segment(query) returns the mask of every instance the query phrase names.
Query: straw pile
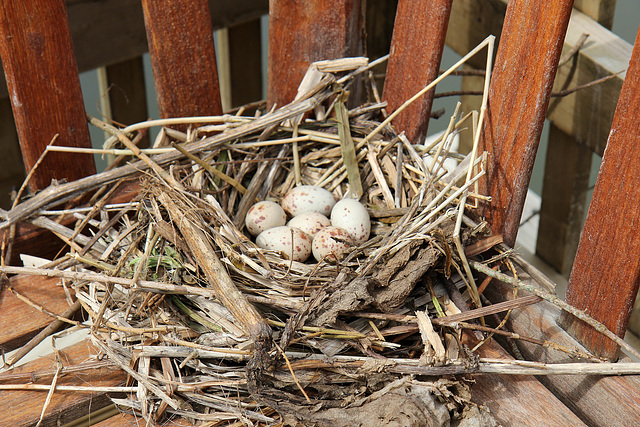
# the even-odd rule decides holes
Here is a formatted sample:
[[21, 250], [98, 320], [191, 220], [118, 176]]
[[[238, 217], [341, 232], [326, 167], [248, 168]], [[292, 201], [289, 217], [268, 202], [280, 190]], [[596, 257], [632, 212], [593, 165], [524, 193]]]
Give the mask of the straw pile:
[[[363, 58], [314, 63], [293, 103], [262, 115], [246, 116], [242, 108], [234, 115], [149, 122], [119, 130], [92, 118], [92, 122], [113, 133], [109, 153], [119, 155], [131, 150], [140, 160], [79, 181], [43, 191], [5, 214], [5, 226], [27, 218], [42, 227], [55, 228], [72, 249], [67, 255], [39, 269], [4, 269], [5, 273], [18, 272], [66, 277], [89, 318], [92, 341], [110, 361], [128, 373], [137, 393], [114, 400], [120, 408], [140, 414], [151, 423], [174, 416], [208, 424], [287, 425], [408, 425], [440, 424], [494, 425], [488, 413], [470, 402], [468, 386], [457, 374], [500, 371], [474, 355], [467, 345], [479, 338], [461, 328], [497, 331], [468, 321], [518, 306], [482, 307], [473, 271], [501, 261], [513, 269], [508, 253], [499, 249], [500, 237], [488, 236], [486, 224], [472, 220], [474, 207], [489, 199], [477, 193], [476, 181], [483, 175], [484, 156], [475, 151], [464, 157], [450, 150], [454, 134], [463, 128], [475, 133], [473, 114], [460, 118], [456, 109], [446, 133], [427, 146], [413, 143], [393, 129], [379, 100], [348, 111], [348, 86], [370, 67]], [[277, 199], [298, 184], [321, 186], [338, 198], [357, 198], [368, 207], [373, 229], [369, 241], [352, 247], [343, 260], [300, 263], [287, 259], [280, 253], [258, 248], [243, 227], [248, 208], [258, 200]], [[186, 133], [163, 126], [153, 151], [139, 151], [129, 139], [137, 129], [178, 124], [189, 127]], [[110, 195], [128, 178], [140, 179], [140, 192], [129, 203], [109, 205]], [[51, 207], [99, 188], [88, 207], [56, 212]], [[74, 230], [52, 225], [49, 215], [74, 215], [78, 221]], [[466, 260], [493, 248], [495, 257], [481, 264]], [[521, 298], [517, 304], [532, 304], [539, 298]]]

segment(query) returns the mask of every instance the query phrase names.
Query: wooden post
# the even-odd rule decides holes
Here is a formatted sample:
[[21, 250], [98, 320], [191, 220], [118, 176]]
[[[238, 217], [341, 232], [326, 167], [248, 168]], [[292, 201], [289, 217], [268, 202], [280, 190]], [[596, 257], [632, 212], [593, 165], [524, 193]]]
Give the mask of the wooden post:
[[[451, 9], [452, 0], [399, 0], [394, 29], [383, 94], [383, 99], [388, 102], [388, 112], [393, 111], [435, 79], [438, 75]], [[421, 143], [426, 137], [435, 87], [402, 112], [392, 123], [398, 131], [405, 131], [409, 140], [415, 143]]]
[[508, 4], [490, 88], [488, 109], [481, 140], [481, 150], [488, 151], [489, 157], [484, 192], [492, 197], [492, 203], [484, 207], [483, 211], [492, 227], [494, 233], [502, 234], [506, 243], [512, 247], [515, 243], [518, 227], [543, 125], [560, 54], [568, 24], [573, 1], [569, 0], [542, 3], [532, 0], [511, 0]]
[[299, 85], [310, 63], [318, 60], [333, 59], [349, 56], [359, 56], [363, 54], [363, 13], [361, 7], [361, 0], [318, 0], [314, 1], [294, 0], [271, 0], [270, 5], [268, 76], [267, 100], [269, 106], [276, 105], [280, 107], [292, 101], [295, 97]]
[[[636, 39], [625, 81], [623, 85], [603, 159], [572, 271], [566, 297], [568, 303], [585, 310], [619, 336], [624, 337], [640, 281], [640, 238], [637, 225], [640, 221], [640, 168], [637, 163], [640, 158], [640, 68], [640, 31]], [[565, 314], [562, 320], [563, 326], [588, 348], [598, 355], [612, 359], [616, 357], [618, 352], [617, 346], [598, 332]]]
[[204, 0], [142, 0], [146, 29], [160, 113], [163, 118], [214, 115], [222, 114], [213, 37], [208, 1]]
[[[64, 2], [60, 0], [50, 1], [42, 0], [6, 1], [0, 10], [0, 50], [25, 167], [30, 171], [55, 134], [59, 135], [55, 145], [91, 147], [78, 74]], [[66, 179], [70, 181], [95, 173], [95, 167], [92, 156], [49, 153], [36, 171], [30, 182], [31, 190], [42, 189], [50, 184], [52, 179]]]
[[257, 19], [228, 28], [229, 38], [229, 49], [231, 76], [231, 103], [232, 107], [238, 107], [245, 104], [263, 99], [263, 89], [261, 69], [262, 69], [261, 52], [261, 30], [260, 19]]
[[[592, 150], [551, 122], [549, 132], [538, 234], [535, 253], [567, 278], [569, 276], [578, 245], [584, 217], [591, 165]], [[580, 10], [606, 28], [612, 27], [616, 0], [575, 0], [574, 8]], [[573, 95], [577, 98], [575, 103], [579, 105], [591, 105], [592, 94], [580, 91]], [[568, 75], [580, 74], [578, 67], [583, 66], [575, 56], [565, 67], [574, 69]], [[574, 115], [576, 121], [582, 121], [581, 112], [575, 110]], [[570, 81], [557, 79], [556, 83], [566, 85]], [[551, 102], [548, 110], [551, 111], [555, 102]]]
[[585, 210], [586, 198], [588, 190], [592, 153], [590, 149], [580, 144], [572, 137], [567, 134], [551, 123], [550, 128], [543, 183], [539, 225], [536, 246], [536, 254], [565, 277], [569, 275], [579, 241]]
[[[112, 119], [117, 122], [127, 125], [147, 120], [148, 118], [143, 64], [142, 57], [136, 57], [106, 67], [107, 80], [110, 87], [108, 96], [111, 107]], [[149, 134], [137, 145], [142, 148], [149, 146]]]

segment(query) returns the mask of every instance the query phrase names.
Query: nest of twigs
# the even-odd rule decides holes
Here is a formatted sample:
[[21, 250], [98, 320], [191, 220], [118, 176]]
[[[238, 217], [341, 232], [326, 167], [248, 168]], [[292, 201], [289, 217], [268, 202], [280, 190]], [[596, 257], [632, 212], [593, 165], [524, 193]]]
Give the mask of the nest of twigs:
[[[79, 223], [70, 239], [73, 251], [46, 267], [51, 275], [65, 276], [88, 315], [87, 326], [98, 349], [129, 374], [137, 393], [114, 401], [124, 410], [137, 412], [151, 423], [176, 415], [209, 425], [225, 425], [239, 422], [251, 425], [423, 425], [456, 424], [472, 416], [480, 426], [494, 423], [485, 411], [471, 403], [467, 385], [459, 375], [482, 371], [483, 366], [467, 344], [479, 338], [469, 333], [464, 341], [461, 326], [475, 328], [467, 323], [491, 311], [467, 312], [482, 305], [472, 270], [508, 258], [509, 252], [494, 251], [495, 257], [483, 265], [466, 260], [495, 246], [500, 240], [489, 236], [485, 223], [472, 220], [476, 206], [488, 199], [477, 193], [476, 181], [483, 175], [483, 157], [474, 151], [464, 157], [450, 150], [454, 134], [465, 127], [472, 131], [472, 121], [455, 113], [447, 131], [428, 145], [411, 142], [385, 119], [384, 103], [374, 102], [347, 110], [348, 86], [367, 66], [358, 59], [315, 63], [294, 102], [280, 109], [247, 117], [243, 108], [234, 115], [151, 122], [119, 130], [92, 120], [114, 134], [113, 141], [131, 150], [130, 132], [143, 127], [182, 124], [182, 131], [164, 127], [157, 140], [154, 158], [134, 148], [139, 161], [37, 195], [8, 212], [7, 221], [14, 222], [49, 208], [79, 194], [102, 187], [90, 208], [72, 210]], [[243, 227], [248, 208], [258, 200], [278, 199], [297, 184], [321, 186], [339, 198], [352, 197], [367, 205], [373, 230], [367, 242], [353, 246], [343, 259], [301, 263], [257, 246]], [[111, 207], [107, 198], [125, 177], [140, 175], [141, 190], [129, 203]]]

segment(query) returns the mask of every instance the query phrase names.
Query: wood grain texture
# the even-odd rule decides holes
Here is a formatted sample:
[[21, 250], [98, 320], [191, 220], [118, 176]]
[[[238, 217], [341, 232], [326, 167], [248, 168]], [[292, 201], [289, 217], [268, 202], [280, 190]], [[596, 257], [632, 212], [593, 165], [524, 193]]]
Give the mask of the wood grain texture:
[[[640, 123], [637, 119], [640, 115], [640, 32], [635, 45], [605, 151], [569, 282], [566, 298], [567, 302], [585, 310], [619, 336], [624, 337], [640, 282], [640, 237], [637, 226], [640, 221], [640, 186], [640, 169], [637, 163], [640, 158]], [[566, 316], [563, 323], [586, 347], [607, 358], [615, 358], [618, 350], [611, 342], [578, 322]]]
[[[586, 423], [593, 426], [619, 425], [624, 426], [640, 425], [640, 376], [611, 376], [607, 377], [579, 375], [549, 375], [537, 377], [546, 387]], [[561, 309], [543, 300], [536, 304], [516, 309], [512, 312], [507, 325], [508, 329], [523, 336], [548, 340], [583, 351], [581, 344], [558, 325]], [[525, 359], [547, 363], [570, 363], [576, 360], [565, 353], [522, 341], [515, 341]], [[493, 301], [514, 300], [513, 288], [494, 280], [485, 293]], [[518, 297], [523, 297], [522, 292], [518, 292]]]
[[[110, 404], [109, 397], [104, 393], [85, 393], [62, 391], [57, 391], [53, 396], [44, 416], [41, 426], [46, 427], [64, 425]], [[34, 426], [38, 421], [47, 395], [47, 391], [10, 390], [12, 391], [0, 391], [0, 411], [3, 425], [19, 427], [24, 426]], [[56, 385], [81, 386], [117, 386], [124, 385], [126, 376], [121, 370], [110, 368], [102, 368], [84, 371], [60, 377]], [[69, 366], [85, 362], [98, 353], [89, 342], [83, 341], [62, 350], [60, 354], [64, 366]], [[56, 366], [53, 354], [13, 369], [12, 373], [48, 371], [55, 370]], [[34, 382], [38, 384], [51, 384], [51, 377]], [[25, 384], [24, 380], [18, 382], [18, 384]]]
[[[19, 2], [4, 2], [0, 8], [0, 50], [25, 167], [30, 171], [55, 134], [59, 135], [55, 145], [82, 147], [91, 147], [79, 79], [63, 0], [26, 0]], [[93, 158], [89, 156], [71, 156], [61, 153], [49, 153], [29, 182], [32, 190], [42, 189], [50, 184], [52, 179], [71, 181], [95, 173]]]
[[[546, 155], [539, 228], [536, 243], [536, 254], [564, 276], [569, 277], [577, 249], [584, 218], [591, 166], [592, 154], [590, 149], [552, 123], [549, 127], [548, 149]], [[610, 30], [613, 23], [613, 12], [615, 8], [615, 0], [576, 0], [573, 7], [581, 12]], [[573, 94], [577, 106], [589, 105], [593, 100], [593, 94], [583, 91]], [[578, 57], [574, 56], [564, 67], [570, 68], [569, 74], [580, 74]], [[562, 85], [556, 84], [554, 88], [567, 88], [570, 83], [569, 79], [565, 79]], [[561, 100], [550, 101], [550, 112], [557, 103]], [[582, 122], [580, 115], [574, 113], [574, 120]]]
[[[382, 99], [388, 102], [388, 111], [392, 112], [436, 78], [438, 74], [451, 10], [452, 0], [399, 0], [387, 70]], [[393, 122], [397, 131], [405, 131], [408, 138], [414, 143], [421, 143], [426, 137], [435, 87], [402, 112]]]
[[160, 114], [162, 118], [217, 115], [222, 113], [212, 29], [208, 2], [204, 0], [191, 1], [187, 0], [170, 0], [164, 1], [142, 0], [152, 66]]
[[[506, 375], [486, 374], [488, 375], [473, 375], [475, 382], [471, 387], [472, 401], [479, 404], [486, 405], [499, 424], [503, 426], [529, 426], [533, 427], [546, 426], [581, 426], [585, 425], [574, 413], [561, 402], [543, 385], [534, 376]], [[510, 355], [493, 340], [489, 339], [477, 352], [481, 357], [505, 359], [512, 359]], [[462, 342], [470, 347], [474, 347], [477, 341], [470, 333], [464, 333]]]
[[[105, 420], [91, 425], [94, 427], [145, 427], [149, 424], [140, 416], [123, 413], [120, 413]], [[167, 419], [155, 424], [162, 427], [190, 427], [194, 424], [184, 419], [176, 417], [177, 418]]]
[[[19, 300], [9, 289], [4, 289], [0, 294], [0, 344], [5, 351], [10, 351], [22, 345], [50, 323], [54, 319]], [[11, 277], [11, 285], [16, 291], [50, 311], [57, 314], [61, 314], [69, 307], [64, 290], [60, 285], [60, 281], [56, 279], [22, 276]]]
[[494, 233], [502, 234], [506, 243], [512, 247], [515, 243], [518, 227], [553, 84], [561, 50], [572, 7], [572, 0], [540, 3], [533, 0], [518, 0], [508, 2], [503, 30], [496, 57], [489, 95], [489, 103], [481, 140], [481, 150], [488, 151], [487, 178], [483, 183], [484, 193], [492, 197], [492, 203], [484, 207], [483, 212], [491, 225]]
[[319, 0], [311, 2], [302, 0], [271, 0], [269, 8], [270, 21], [269, 28], [268, 78], [267, 99], [269, 106], [276, 105], [280, 107], [292, 101], [295, 97], [299, 85], [310, 63], [318, 60], [333, 59], [351, 56], [359, 56], [363, 54], [363, 24], [361, 0]]

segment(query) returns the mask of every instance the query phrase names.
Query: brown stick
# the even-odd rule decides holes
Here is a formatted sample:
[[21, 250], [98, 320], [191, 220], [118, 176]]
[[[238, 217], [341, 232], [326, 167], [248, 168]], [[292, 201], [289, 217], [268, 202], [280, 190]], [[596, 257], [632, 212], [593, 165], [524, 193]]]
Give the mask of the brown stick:
[[222, 303], [232, 314], [236, 320], [242, 324], [243, 328], [256, 343], [270, 341], [271, 330], [260, 314], [238, 289], [220, 260], [210, 242], [210, 238], [204, 232], [202, 223], [193, 214], [190, 209], [175, 197], [162, 190], [154, 189], [153, 191], [159, 201], [168, 211], [173, 221], [179, 228], [194, 258], [206, 276], [207, 280]]

